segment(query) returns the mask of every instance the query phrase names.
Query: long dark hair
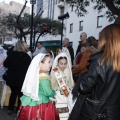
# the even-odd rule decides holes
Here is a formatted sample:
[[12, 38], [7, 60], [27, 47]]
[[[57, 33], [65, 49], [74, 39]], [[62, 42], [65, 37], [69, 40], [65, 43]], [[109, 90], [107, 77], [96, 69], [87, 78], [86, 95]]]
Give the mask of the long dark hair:
[[59, 57], [58, 59], [58, 63], [61, 59], [65, 59], [67, 62], [67, 58], [65, 57]]

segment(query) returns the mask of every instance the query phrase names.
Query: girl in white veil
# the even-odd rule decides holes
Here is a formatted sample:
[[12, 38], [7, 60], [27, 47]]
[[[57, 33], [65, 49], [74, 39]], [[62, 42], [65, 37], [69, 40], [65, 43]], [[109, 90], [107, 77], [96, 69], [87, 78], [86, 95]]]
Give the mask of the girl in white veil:
[[58, 54], [63, 53], [65, 53], [69, 59], [69, 62], [72, 68], [72, 65], [70, 53], [66, 47], [61, 47], [63, 48], [59, 48], [58, 53]]
[[70, 105], [69, 107], [68, 101], [68, 97], [71, 92], [72, 89], [74, 85], [73, 80], [71, 69], [71, 65], [70, 61], [71, 62], [69, 58], [66, 54], [66, 53], [61, 52], [63, 53], [61, 53], [55, 57], [51, 72], [51, 78], [52, 90], [53, 88], [56, 92], [56, 97], [55, 95], [56, 101], [56, 107], [58, 110], [60, 118], [60, 120], [67, 120], [67, 119], [69, 115]]
[[40, 53], [41, 54], [36, 55], [33, 59], [29, 67], [23, 84], [22, 88], [21, 92], [22, 91], [24, 95], [21, 98], [21, 105], [17, 115], [16, 120], [52, 120], [59, 120], [59, 116], [55, 107], [51, 101], [50, 98], [54, 98], [55, 92], [55, 91], [51, 89], [51, 85], [50, 78], [48, 74], [52, 65], [51, 63], [51, 59], [49, 55], [44, 54]]

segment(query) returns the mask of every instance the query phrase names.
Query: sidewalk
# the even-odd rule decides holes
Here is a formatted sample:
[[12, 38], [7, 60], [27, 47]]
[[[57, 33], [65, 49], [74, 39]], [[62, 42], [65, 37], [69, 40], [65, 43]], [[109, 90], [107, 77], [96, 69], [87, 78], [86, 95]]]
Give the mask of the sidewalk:
[[7, 107], [3, 107], [3, 109], [0, 108], [0, 120], [14, 120], [16, 115], [15, 113], [14, 113], [10, 115], [7, 114]]

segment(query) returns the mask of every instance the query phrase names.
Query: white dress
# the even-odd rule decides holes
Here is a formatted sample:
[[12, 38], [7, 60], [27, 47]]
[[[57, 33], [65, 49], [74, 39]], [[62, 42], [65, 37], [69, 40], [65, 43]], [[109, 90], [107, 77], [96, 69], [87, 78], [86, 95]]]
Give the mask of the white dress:
[[[69, 99], [68, 100], [69, 95], [68, 97], [64, 95], [64, 94], [60, 88], [57, 82], [54, 72], [52, 71], [51, 73], [51, 77], [52, 89], [56, 90], [56, 96], [55, 94], [56, 101], [55, 105], [59, 113], [60, 120], [67, 120], [69, 116], [69, 112], [72, 110], [70, 110]], [[69, 80], [71, 78], [69, 78], [58, 68], [61, 73], [66, 84], [69, 89], [69, 93], [71, 91], [72, 85]]]

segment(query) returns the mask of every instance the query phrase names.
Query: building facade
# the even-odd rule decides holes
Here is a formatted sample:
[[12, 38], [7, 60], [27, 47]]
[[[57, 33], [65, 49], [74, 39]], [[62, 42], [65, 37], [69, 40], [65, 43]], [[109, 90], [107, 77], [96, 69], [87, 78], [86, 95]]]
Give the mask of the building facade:
[[43, 10], [43, 0], [36, 0], [36, 5], [34, 7], [34, 12], [36, 16], [37, 14], [40, 10]]
[[[14, 14], [19, 15], [23, 7], [23, 5], [19, 3], [12, 1], [10, 2], [8, 3], [10, 4], [8, 4], [4, 2], [0, 2], [0, 16], [1, 18], [8, 15], [10, 13]], [[15, 37], [14, 31], [7, 30], [5, 26], [1, 25], [0, 26], [0, 44], [3, 44], [5, 39], [7, 41], [15, 40], [14, 36]], [[23, 12], [23, 16], [25, 12], [26, 13], [30, 14], [30, 7], [26, 6], [25, 10]], [[4, 33], [3, 35], [1, 31], [4, 31]]]
[[[23, 5], [19, 3], [12, 1], [10, 2], [8, 3], [10, 4], [8, 4], [4, 2], [0, 2], [0, 7], [1, 13], [0, 14], [5, 16], [9, 14], [10, 13], [19, 15], [21, 11], [21, 10], [23, 7]], [[30, 7], [26, 6], [25, 11], [24, 9], [23, 14], [26, 13], [30, 14]]]
[[[90, 36], [94, 36], [97, 40], [98, 39], [99, 33], [106, 25], [111, 24], [108, 20], [104, 15], [107, 8], [99, 14], [97, 10], [93, 10], [93, 8], [94, 4], [92, 3], [88, 8], [87, 6], [88, 13], [83, 17], [78, 17], [76, 13], [75, 12], [75, 8], [71, 7], [70, 7], [68, 3], [64, 1], [65, 2], [61, 2], [61, 0], [45, 0], [47, 1], [43, 2], [43, 7], [44, 13], [43, 11], [42, 17], [47, 17], [51, 19], [52, 20], [58, 20], [58, 16], [62, 15], [68, 12], [70, 16], [69, 18], [64, 20], [64, 24], [65, 28], [63, 31], [63, 39], [67, 37], [71, 41], [75, 54], [77, 49], [78, 43], [79, 40], [80, 42], [80, 35], [82, 32], [86, 32], [88, 37]], [[41, 41], [52, 41], [56, 40], [60, 41], [61, 38], [60, 35], [56, 36], [53, 36], [48, 34], [38, 39]]]

